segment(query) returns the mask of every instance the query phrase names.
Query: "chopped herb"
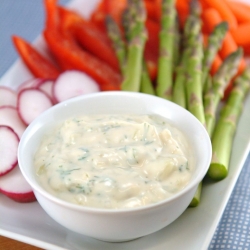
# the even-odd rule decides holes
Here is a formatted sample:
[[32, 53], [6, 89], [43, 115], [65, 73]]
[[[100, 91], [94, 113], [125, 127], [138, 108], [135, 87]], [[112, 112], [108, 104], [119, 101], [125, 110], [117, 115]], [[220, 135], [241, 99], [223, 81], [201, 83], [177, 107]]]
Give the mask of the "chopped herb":
[[190, 170], [188, 166], [188, 162], [184, 163], [186, 164], [181, 164], [179, 167], [179, 171], [182, 172], [186, 170]]
[[[61, 176], [63, 179], [68, 175], [69, 175], [74, 171], [80, 170], [82, 168], [76, 168], [74, 169], [65, 170], [61, 169], [58, 169], [57, 172], [59, 172]], [[61, 166], [59, 166], [59, 168], [63, 167]]]

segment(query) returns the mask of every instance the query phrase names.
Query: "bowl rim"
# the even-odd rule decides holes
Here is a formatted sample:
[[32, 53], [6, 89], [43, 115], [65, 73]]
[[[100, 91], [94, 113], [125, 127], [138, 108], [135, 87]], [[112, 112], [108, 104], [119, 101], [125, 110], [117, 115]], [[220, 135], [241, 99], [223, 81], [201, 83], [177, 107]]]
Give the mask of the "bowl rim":
[[[27, 127], [22, 136], [18, 148], [18, 161], [20, 169], [24, 177], [31, 187], [35, 194], [37, 193], [41, 195], [50, 201], [62, 206], [68, 208], [79, 211], [91, 213], [106, 214], [121, 214], [125, 213], [138, 212], [162, 206], [166, 203], [171, 202], [177, 199], [192, 189], [201, 182], [207, 172], [212, 155], [212, 147], [210, 138], [205, 128], [197, 118], [191, 113], [187, 110], [180, 106], [170, 101], [157, 96], [152, 95], [138, 92], [118, 91], [107, 91], [103, 92], [99, 92], [75, 97], [62, 102], [55, 105], [45, 111], [38, 117]], [[77, 102], [83, 99], [90, 98], [97, 98], [100, 96], [110, 96], [108, 95], [118, 96], [116, 95], [125, 96], [130, 96], [134, 97], [147, 96], [147, 98], [157, 99], [166, 101], [167, 105], [172, 105], [178, 109], [182, 109], [182, 112], [186, 112], [194, 120], [196, 124], [195, 126], [199, 126], [201, 130], [203, 130], [204, 137], [203, 144], [206, 145], [207, 150], [206, 153], [207, 162], [206, 163], [207, 167], [202, 170], [198, 172], [197, 176], [192, 180], [181, 190], [173, 195], [158, 202], [132, 208], [120, 208], [116, 209], [112, 208], [102, 208], [83, 206], [77, 204], [71, 203], [62, 199], [58, 198], [51, 194], [42, 187], [34, 177], [35, 181], [31, 180], [27, 174], [27, 168], [23, 167], [22, 152], [23, 148], [23, 144], [25, 145], [26, 136], [28, 136], [30, 130], [35, 126], [37, 122], [49, 113], [56, 109], [60, 109], [69, 103]]]

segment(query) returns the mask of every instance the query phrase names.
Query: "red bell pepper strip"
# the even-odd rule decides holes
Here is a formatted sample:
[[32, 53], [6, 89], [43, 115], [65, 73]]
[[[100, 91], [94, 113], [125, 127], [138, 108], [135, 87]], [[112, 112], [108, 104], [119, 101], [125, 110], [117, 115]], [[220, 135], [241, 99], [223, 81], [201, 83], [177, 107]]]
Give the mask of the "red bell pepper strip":
[[92, 54], [105, 62], [111, 66], [115, 70], [120, 73], [119, 63], [110, 41], [107, 35], [99, 30], [97, 27], [74, 12], [61, 7], [59, 9], [61, 25], [64, 25], [65, 30], [72, 33], [72, 34], [82, 47]]
[[90, 18], [91, 23], [93, 23], [100, 31], [105, 32], [106, 32], [106, 26], [104, 21], [106, 16], [106, 10], [105, 3], [104, 1], [100, 1], [96, 8], [91, 15]]
[[47, 20], [52, 20], [52, 22], [45, 22], [48, 24], [45, 29], [43, 34], [49, 48], [52, 53], [58, 61], [58, 63], [66, 69], [74, 69], [83, 71], [95, 79], [100, 86], [101, 90], [119, 90], [122, 79], [120, 74], [113, 70], [110, 66], [105, 63], [81, 48], [75, 40], [69, 30], [65, 29], [65, 23], [62, 25], [59, 14], [59, 9], [54, 7], [58, 2], [55, 0], [45, 0], [45, 5], [47, 16]]
[[148, 32], [148, 40], [146, 41], [144, 55], [149, 73], [151, 79], [154, 81], [157, 75], [157, 64], [159, 52], [159, 38], [160, 24], [156, 22], [151, 20], [152, 19], [147, 19], [145, 24]]
[[45, 29], [57, 29], [59, 24], [59, 17], [57, 4], [57, 0], [44, 0], [44, 3], [46, 15], [45, 25]]
[[51, 30], [44, 30], [44, 36], [49, 47], [51, 51], [60, 63], [69, 69], [75, 69], [83, 71], [95, 79], [100, 86], [101, 90], [120, 90], [121, 79], [121, 75], [116, 72], [108, 65], [104, 63], [97, 58], [85, 51], [74, 42], [75, 41], [68, 36], [65, 36], [58, 32]]
[[23, 39], [17, 36], [13, 36], [12, 39], [15, 46], [20, 56], [26, 65], [35, 77], [41, 78], [45, 78], [54, 79], [60, 74], [60, 70], [54, 65], [46, 58], [39, 53], [36, 49]]
[[157, 0], [152, 1], [150, 0], [144, 0], [145, 7], [147, 12], [147, 16], [149, 20], [150, 19], [156, 22], [160, 22], [161, 16], [161, 1]]

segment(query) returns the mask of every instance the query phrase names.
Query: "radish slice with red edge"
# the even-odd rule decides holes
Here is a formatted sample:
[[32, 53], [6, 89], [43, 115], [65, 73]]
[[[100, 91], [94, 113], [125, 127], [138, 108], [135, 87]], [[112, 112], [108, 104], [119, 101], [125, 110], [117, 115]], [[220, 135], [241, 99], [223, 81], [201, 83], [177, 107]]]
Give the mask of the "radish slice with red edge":
[[19, 137], [20, 138], [27, 126], [26, 126], [20, 118], [17, 110], [15, 107], [7, 106], [2, 106], [4, 107], [0, 107], [0, 125], [5, 125], [10, 127], [16, 132]]
[[19, 92], [23, 90], [23, 89], [32, 88], [37, 88], [41, 83], [42, 82], [45, 80], [41, 78], [32, 78], [34, 79], [30, 79], [26, 81], [19, 85], [18, 90], [17, 88], [17, 92]]
[[16, 107], [17, 105], [17, 93], [15, 91], [8, 87], [2, 86], [0, 86], [0, 106], [11, 106]]
[[92, 93], [100, 91], [99, 87], [95, 80], [83, 72], [75, 70], [69, 70], [60, 74], [58, 78], [56, 80], [54, 84], [53, 92], [55, 99], [59, 102], [61, 102], [73, 97], [79, 96], [80, 95]]
[[24, 123], [28, 125], [38, 116], [43, 112], [49, 108], [53, 106], [52, 100], [51, 100], [47, 94], [42, 91], [38, 89], [35, 89], [31, 88], [29, 89], [23, 89], [18, 95], [18, 111], [19, 115]]
[[35, 201], [36, 200], [35, 196], [31, 187], [23, 176], [18, 165], [13, 170], [3, 176], [0, 177], [0, 192], [10, 198], [18, 202], [22, 202], [22, 203]]
[[50, 97], [54, 104], [55, 103], [57, 102], [54, 100], [53, 91], [54, 80], [45, 80], [39, 83], [41, 84], [38, 85], [38, 89], [43, 91], [44, 92]]
[[11, 171], [16, 166], [18, 162], [17, 155], [18, 146], [19, 142], [19, 138], [18, 136], [11, 127], [5, 126], [0, 126], [0, 176], [4, 175]]

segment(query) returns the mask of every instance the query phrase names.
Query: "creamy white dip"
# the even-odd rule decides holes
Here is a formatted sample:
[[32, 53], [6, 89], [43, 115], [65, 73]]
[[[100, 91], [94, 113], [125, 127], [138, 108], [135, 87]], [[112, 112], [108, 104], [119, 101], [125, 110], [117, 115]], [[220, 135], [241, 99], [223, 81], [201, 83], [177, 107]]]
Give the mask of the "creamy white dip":
[[90, 116], [75, 117], [65, 121], [44, 137], [35, 155], [34, 160], [37, 176], [42, 186], [49, 192], [61, 199], [84, 206], [116, 209], [137, 207], [158, 202], [171, 196], [185, 187], [190, 180], [193, 170], [192, 157], [189, 151], [188, 143], [180, 131], [171, 125], [163, 118], [155, 115], [92, 115]]

